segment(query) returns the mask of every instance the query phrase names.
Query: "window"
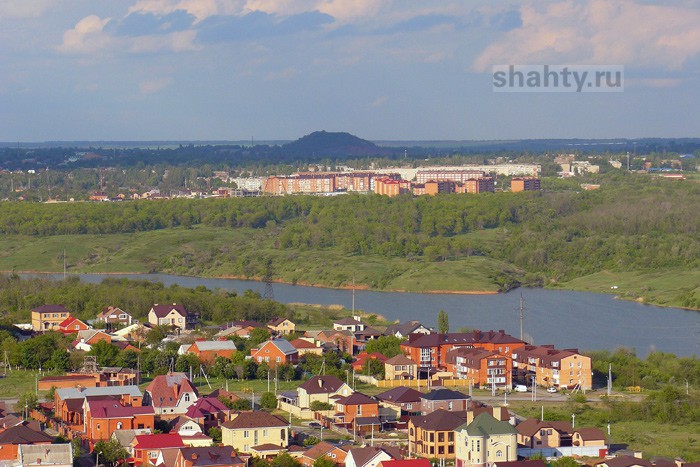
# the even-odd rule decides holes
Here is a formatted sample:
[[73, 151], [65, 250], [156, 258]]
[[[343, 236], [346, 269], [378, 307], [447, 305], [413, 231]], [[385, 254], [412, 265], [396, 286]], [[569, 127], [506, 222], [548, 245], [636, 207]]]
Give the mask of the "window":
[[359, 405], [357, 407], [357, 414], [358, 416], [362, 415], [362, 407], [363, 406]]
[[122, 429], [122, 422], [118, 422], [116, 426], [117, 431], [118, 430]]
[[281, 357], [277, 356], [279, 357], [276, 357], [276, 362], [280, 363], [282, 361]]
[[452, 431], [448, 432], [448, 442], [454, 442], [454, 433], [455, 432]]
[[413, 436], [414, 434], [414, 430], [412, 427], [410, 430], [410, 436]]
[[250, 448], [249, 450], [249, 445], [247, 444], [245, 445], [244, 446], [244, 452], [249, 452]]
[[184, 398], [185, 402], [189, 402], [190, 400], [190, 395], [189, 393], [185, 393]]
[[454, 454], [454, 445], [449, 445], [448, 448], [448, 454]]
[[138, 424], [137, 427], [139, 429], [144, 429], [145, 425], [144, 427], [144, 424]]
[[451, 411], [453, 410], [453, 403], [451, 400], [448, 404], [448, 410]]
[[265, 353], [269, 353], [269, 349], [267, 349], [266, 348]]
[[158, 451], [149, 451], [148, 453], [148, 457], [151, 459], [153, 459], [157, 458], [158, 455]]
[[406, 405], [406, 409], [410, 410], [412, 409], [412, 405], [413, 404], [409, 403], [407, 404]]
[[247, 430], [243, 432], [243, 436], [244, 438], [248, 438], [249, 436], [249, 430], [248, 432]]
[[480, 452], [481, 444], [481, 440], [476, 440], [476, 451], [479, 452]]
[[261, 358], [259, 355], [258, 360], [259, 363], [262, 362], [262, 356]]
[[263, 437], [267, 437], [268, 435], [268, 430], [264, 429], [263, 432]]
[[74, 329], [77, 330], [79, 330], [79, 326], [77, 323], [75, 326], [74, 324]]
[[182, 323], [183, 322], [183, 318], [179, 318], [178, 321], [178, 323]]
[[96, 429], [99, 430], [100, 430], [100, 426], [99, 422], [96, 426]]
[[540, 436], [545, 436], [546, 434], [546, 430], [542, 429], [541, 431], [540, 429]]
[[438, 442], [440, 443], [444, 442], [444, 434], [445, 433], [441, 432], [439, 433], [438, 434]]
[[444, 445], [443, 447], [442, 445], [438, 447], [438, 454], [443, 455], [444, 453]]
[[502, 450], [497, 450], [496, 453], [496, 457], [502, 457], [503, 453]]

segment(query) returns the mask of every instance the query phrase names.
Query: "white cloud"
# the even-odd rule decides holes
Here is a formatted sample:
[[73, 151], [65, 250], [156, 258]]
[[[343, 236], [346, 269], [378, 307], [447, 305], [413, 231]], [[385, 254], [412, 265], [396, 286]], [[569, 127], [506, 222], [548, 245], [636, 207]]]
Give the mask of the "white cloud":
[[102, 19], [95, 15], [91, 15], [84, 18], [77, 23], [74, 28], [67, 31], [63, 34], [63, 42], [58, 48], [59, 51], [64, 53], [87, 54], [96, 52], [108, 46], [111, 40], [110, 36], [104, 31], [104, 27], [110, 20], [110, 18]]
[[143, 81], [139, 83], [139, 89], [142, 95], [151, 94], [158, 92], [163, 89], [169, 85], [172, 81], [172, 79], [168, 77], [162, 78], [156, 78]]
[[155, 15], [166, 15], [179, 10], [185, 11], [195, 17], [197, 23], [209, 17], [217, 15], [231, 15], [239, 13], [242, 11], [245, 0], [139, 0], [127, 11], [130, 13], [151, 13]]
[[474, 62], [473, 67], [478, 71], [487, 71], [495, 64], [525, 64], [554, 63], [623, 65], [633, 68], [661, 67], [667, 69], [679, 69], [691, 58], [700, 54], [700, 10], [683, 4], [654, 5], [627, 0], [611, 2], [607, 0], [569, 0], [547, 3], [532, 0], [520, 8], [523, 26], [510, 31], [486, 48]]

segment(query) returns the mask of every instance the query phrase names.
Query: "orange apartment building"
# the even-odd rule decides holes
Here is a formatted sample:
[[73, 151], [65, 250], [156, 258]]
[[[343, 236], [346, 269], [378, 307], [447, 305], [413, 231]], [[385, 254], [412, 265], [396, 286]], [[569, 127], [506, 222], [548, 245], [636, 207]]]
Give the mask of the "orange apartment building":
[[442, 193], [452, 193], [456, 192], [456, 182], [449, 180], [431, 180], [424, 183], [424, 194], [433, 196]]
[[481, 388], [494, 384], [498, 387], [505, 388], [512, 388], [512, 359], [510, 355], [503, 355], [496, 352], [482, 349], [461, 347], [453, 350], [448, 351], [446, 358], [446, 370], [454, 374], [457, 379], [471, 379], [474, 385]]
[[374, 192], [377, 194], [392, 197], [404, 194], [409, 193], [411, 189], [411, 182], [403, 180], [399, 178], [386, 176], [388, 177], [380, 177], [375, 179], [375, 183]]
[[350, 172], [348, 173], [339, 173], [335, 175], [336, 187], [336, 191], [361, 192], [370, 192], [373, 188], [373, 180], [374, 174], [367, 172]]
[[534, 374], [537, 385], [548, 387], [569, 388], [579, 387], [584, 390], [590, 390], [592, 386], [592, 370], [590, 357], [580, 354], [577, 349], [570, 349], [558, 350], [552, 345], [535, 346], [527, 345], [513, 352], [513, 366], [518, 378], [528, 381]]
[[539, 191], [541, 186], [540, 179], [536, 177], [516, 177], [511, 180], [511, 192], [534, 191]]
[[484, 331], [475, 330], [469, 333], [427, 334], [413, 334], [409, 336], [409, 340], [401, 344], [401, 349], [408, 358], [417, 363], [419, 368], [428, 369], [428, 368], [447, 369], [447, 353], [453, 349], [462, 347], [471, 348], [477, 348], [497, 352], [504, 355], [509, 355], [515, 350], [525, 346], [525, 342], [506, 334], [504, 330], [483, 332]]
[[486, 192], [495, 192], [495, 182], [494, 178], [490, 177], [482, 177], [480, 178], [473, 178], [465, 180], [461, 184], [457, 186], [456, 193], [460, 193], [475, 194]]

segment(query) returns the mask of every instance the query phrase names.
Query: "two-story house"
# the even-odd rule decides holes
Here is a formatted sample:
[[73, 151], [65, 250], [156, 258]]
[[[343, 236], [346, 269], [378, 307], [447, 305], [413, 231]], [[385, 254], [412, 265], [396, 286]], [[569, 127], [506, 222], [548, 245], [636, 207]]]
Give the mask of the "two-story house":
[[414, 389], [400, 386], [376, 395], [375, 398], [380, 404], [380, 414], [384, 413], [383, 409], [392, 410], [395, 419], [407, 421], [406, 417], [417, 415], [421, 415], [421, 399], [422, 393]]
[[563, 421], [543, 421], [536, 419], [528, 419], [516, 425], [518, 444], [523, 447], [531, 449], [552, 448], [567, 446], [572, 446], [573, 429], [570, 423]]
[[178, 450], [186, 447], [180, 435], [176, 434], [149, 434], [147, 435], [136, 435], [132, 441], [132, 448], [135, 464], [140, 465], [157, 465], [157, 460], [163, 451], [169, 451], [174, 453]]
[[59, 325], [69, 317], [71, 312], [62, 305], [43, 305], [31, 310], [31, 319], [32, 329], [36, 332], [45, 332], [59, 329]]
[[298, 350], [285, 339], [278, 338], [269, 340], [265, 342], [256, 348], [251, 349], [251, 355], [254, 361], [260, 364], [264, 362], [270, 367], [285, 364], [296, 364], [298, 361]]
[[83, 405], [83, 411], [85, 415], [84, 430], [91, 444], [101, 440], [108, 440], [116, 430], [129, 429], [154, 429], [155, 419], [155, 412], [152, 406], [124, 406], [117, 400], [97, 398], [92, 400], [88, 396]]
[[404, 323], [395, 323], [388, 326], [383, 334], [386, 336], [394, 336], [403, 339], [408, 338], [409, 335], [414, 334], [431, 334], [433, 331], [425, 326], [417, 320], [412, 320]]
[[273, 335], [277, 335], [280, 336], [292, 334], [296, 331], [296, 325], [292, 321], [287, 318], [274, 318], [267, 323], [267, 327], [269, 328]]
[[336, 377], [331, 375], [325, 375], [321, 376], [313, 376], [297, 387], [297, 405], [302, 408], [309, 408], [314, 401], [330, 404], [334, 402], [332, 401], [338, 396], [346, 397], [354, 392], [347, 384]]
[[466, 422], [466, 413], [456, 413], [440, 409], [423, 416], [417, 416], [411, 417], [408, 423], [408, 431], [409, 453], [419, 457], [451, 460], [455, 458], [455, 429]]
[[404, 355], [400, 354], [389, 359], [384, 362], [385, 370], [385, 380], [411, 380], [416, 378], [418, 373], [418, 365], [413, 361]]
[[456, 467], [484, 467], [489, 466], [496, 462], [508, 462], [517, 460], [517, 431], [510, 423], [496, 419], [490, 414], [485, 411], [473, 418], [470, 423], [466, 423], [456, 428]]
[[144, 404], [153, 406], [157, 415], [164, 419], [171, 419], [179, 415], [184, 415], [189, 407], [197, 401], [198, 397], [198, 391], [187, 378], [184, 373], [167, 373], [169, 374], [156, 376], [146, 388], [143, 402]]
[[468, 410], [470, 398], [469, 396], [458, 391], [442, 388], [421, 395], [421, 411], [422, 415], [426, 415], [437, 410], [443, 410], [451, 412], [463, 412]]
[[230, 446], [211, 446], [207, 447], [198, 447], [180, 448], [173, 467], [197, 467], [201, 466], [212, 467], [246, 467], [247, 463], [239, 457], [234, 449]]
[[77, 318], [72, 316], [69, 316], [58, 325], [58, 331], [62, 333], [67, 335], [76, 333], [89, 329], [89, 326], [85, 323]]
[[356, 392], [348, 396], [336, 400], [336, 413], [334, 419], [335, 424], [346, 428], [355, 433], [367, 433], [373, 431], [379, 431], [381, 428], [381, 423], [379, 419], [379, 407], [377, 401], [359, 392]]
[[187, 329], [189, 324], [191, 324], [191, 319], [189, 319], [189, 313], [182, 304], [174, 304], [170, 305], [164, 305], [154, 304], [148, 314], [148, 322], [153, 325], [165, 325], [182, 330]]
[[349, 331], [353, 333], [363, 332], [365, 328], [365, 324], [361, 321], [359, 316], [352, 318], [344, 318], [333, 323], [333, 329], [337, 331]]
[[99, 322], [105, 323], [106, 328], [109, 332], [114, 329], [126, 327], [131, 325], [133, 320], [130, 314], [118, 307], [112, 306], [105, 306], [102, 310], [96, 317], [96, 321]]
[[257, 447], [261, 445], [271, 444], [284, 449], [289, 445], [289, 422], [267, 412], [261, 411], [252, 411], [233, 414], [232, 419], [221, 425], [222, 431], [222, 444], [232, 446], [237, 452], [250, 453]]

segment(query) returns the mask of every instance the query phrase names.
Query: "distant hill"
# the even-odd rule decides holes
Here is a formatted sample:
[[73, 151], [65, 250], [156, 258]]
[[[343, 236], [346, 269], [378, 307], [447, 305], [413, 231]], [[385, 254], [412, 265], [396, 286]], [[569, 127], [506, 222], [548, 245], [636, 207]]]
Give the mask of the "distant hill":
[[285, 144], [281, 147], [282, 151], [285, 155], [297, 156], [309, 156], [313, 158], [327, 157], [350, 156], [364, 157], [369, 156], [387, 156], [393, 154], [395, 150], [378, 146], [370, 141], [365, 140], [346, 132], [334, 132], [318, 131], [302, 137], [290, 143]]

